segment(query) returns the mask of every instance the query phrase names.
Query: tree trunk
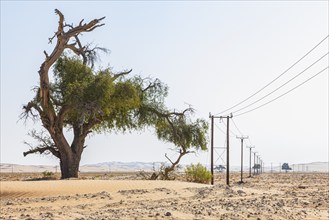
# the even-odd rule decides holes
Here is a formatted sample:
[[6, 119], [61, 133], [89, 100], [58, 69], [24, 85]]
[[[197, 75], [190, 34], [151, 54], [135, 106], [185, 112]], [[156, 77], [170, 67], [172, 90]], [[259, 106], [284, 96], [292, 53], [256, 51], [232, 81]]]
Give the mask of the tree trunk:
[[168, 167], [167, 166], [164, 170], [163, 177], [165, 180], [169, 180], [170, 178], [169, 176], [170, 172], [174, 171], [176, 167], [179, 163], [181, 159], [184, 155], [188, 153], [185, 149], [186, 148], [182, 148], [180, 152], [180, 154], [176, 161], [174, 162], [171, 161], [167, 156], [168, 155], [165, 155], [167, 159], [171, 162], [172, 165]]
[[60, 161], [61, 175], [61, 179], [74, 178], [78, 178], [79, 172], [79, 167], [84, 144], [85, 137], [78, 136], [78, 138], [75, 134], [74, 140], [71, 146], [67, 143], [65, 138], [64, 135], [58, 135], [56, 141], [61, 146], [63, 146], [59, 148], [60, 152], [60, 158], [59, 156]]
[[61, 179], [74, 178], [78, 178], [79, 176], [79, 167], [81, 155], [72, 154], [72, 156], [69, 156], [64, 154], [60, 159], [61, 177]]

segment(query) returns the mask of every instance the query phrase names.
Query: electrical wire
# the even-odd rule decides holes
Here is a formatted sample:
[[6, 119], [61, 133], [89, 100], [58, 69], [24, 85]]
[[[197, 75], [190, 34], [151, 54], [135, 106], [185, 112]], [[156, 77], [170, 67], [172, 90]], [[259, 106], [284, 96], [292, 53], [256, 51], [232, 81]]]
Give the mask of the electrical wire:
[[329, 54], [329, 52], [328, 52], [325, 54], [320, 58], [314, 62], [309, 66], [305, 69], [289, 80], [271, 92], [257, 100], [253, 102], [248, 105], [241, 108], [231, 113], [233, 113], [233, 114], [241, 111], [251, 106], [256, 103], [257, 103], [267, 97], [280, 89], [284, 86], [286, 85], [299, 76], [305, 72], [321, 60]]
[[250, 144], [250, 146], [254, 146], [251, 141], [251, 140], [249, 136], [248, 140]]
[[216, 124], [215, 125], [223, 134], [227, 134]]
[[214, 115], [219, 115], [232, 109], [240, 105], [256, 95], [262, 91], [277, 80], [282, 76], [285, 74], [302, 60], [307, 56], [321, 44], [329, 37], [329, 35], [328, 35], [323, 39], [315, 46], [303, 56], [287, 69], [282, 73], [274, 79], [268, 83], [263, 87], [245, 99], [241, 101], [235, 105], [219, 113], [218, 113]]
[[242, 137], [243, 135], [241, 131], [237, 126], [234, 120], [233, 119], [232, 117], [231, 119], [234, 125], [240, 134]]
[[296, 89], [309, 81], [323, 72], [327, 69], [328, 69], [329, 66], [328, 66], [316, 74], [299, 84], [286, 92], [275, 98], [257, 107], [252, 109], [239, 114], [234, 116], [235, 117], [237, 117], [248, 113], [258, 109], [280, 98]]
[[[234, 135], [230, 135], [228, 136], [233, 137], [238, 136], [230, 129], [229, 128], [229, 132]], [[226, 123], [223, 121], [221, 122], [227, 127]]]

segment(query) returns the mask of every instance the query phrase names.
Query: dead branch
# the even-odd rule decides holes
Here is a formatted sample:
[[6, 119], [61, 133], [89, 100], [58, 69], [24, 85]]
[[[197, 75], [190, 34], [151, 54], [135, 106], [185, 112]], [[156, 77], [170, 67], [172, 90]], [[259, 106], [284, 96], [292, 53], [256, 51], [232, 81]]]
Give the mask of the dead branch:
[[116, 74], [112, 77], [113, 79], [113, 81], [120, 77], [124, 75], [126, 75], [132, 72], [132, 69], [131, 69], [127, 71], [126, 71]]
[[169, 160], [171, 164], [174, 164], [174, 162], [172, 162], [172, 160], [168, 157], [166, 153], [165, 152], [165, 157]]
[[52, 140], [50, 136], [46, 135], [44, 131], [42, 131], [38, 133], [34, 130], [33, 130], [29, 132], [29, 136], [30, 136], [38, 142], [39, 144], [35, 147], [31, 144], [27, 142], [24, 142], [24, 144], [28, 145], [30, 148], [30, 150], [23, 153], [24, 156], [27, 156], [26, 155], [39, 152], [41, 154], [46, 152], [47, 150], [55, 156], [59, 158], [60, 154], [56, 146]]
[[60, 154], [59, 151], [56, 150], [52, 147], [38, 147], [34, 148], [29, 150], [30, 151], [23, 152], [24, 157], [28, 155], [29, 154], [33, 154], [39, 152], [41, 154], [42, 154], [47, 151], [51, 152], [52, 154], [58, 158], [60, 158]]
[[19, 118], [19, 120], [25, 119], [23, 120], [25, 120], [29, 118], [30, 115], [33, 120], [36, 120], [38, 117], [39, 116], [32, 111], [35, 110], [37, 111], [39, 115], [42, 115], [43, 111], [42, 110], [35, 102], [32, 101], [30, 102], [26, 105], [23, 106], [23, 108], [24, 112], [22, 112]]
[[[49, 38], [50, 44], [53, 40], [53, 39], [57, 38], [57, 42], [55, 47], [50, 55], [46, 53], [46, 59], [41, 65], [39, 72], [40, 78], [40, 91], [41, 105], [43, 109], [47, 109], [46, 113], [51, 122], [55, 116], [53, 107], [49, 103], [49, 79], [48, 72], [51, 67], [58, 59], [61, 55], [65, 49], [70, 49], [79, 55], [83, 56], [84, 52], [80, 49], [84, 48], [79, 44], [79, 48], [77, 48], [72, 45], [67, 45], [71, 38], [75, 38], [77, 40], [78, 35], [84, 32], [89, 32], [93, 30], [98, 27], [105, 25], [103, 24], [99, 24], [105, 17], [93, 20], [88, 23], [82, 24], [82, 20], [78, 26], [64, 24], [64, 15], [57, 9], [55, 9], [55, 13], [59, 16], [58, 29], [56, 33], [55, 33], [53, 37]], [[64, 29], [64, 27], [70, 27], [66, 32]]]

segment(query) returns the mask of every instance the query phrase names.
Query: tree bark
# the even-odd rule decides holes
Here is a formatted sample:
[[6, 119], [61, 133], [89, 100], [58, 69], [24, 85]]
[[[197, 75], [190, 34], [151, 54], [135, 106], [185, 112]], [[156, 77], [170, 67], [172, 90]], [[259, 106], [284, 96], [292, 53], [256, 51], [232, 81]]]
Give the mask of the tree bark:
[[82, 126], [78, 127], [73, 127], [74, 134], [74, 138], [72, 143], [71, 146], [69, 146], [63, 134], [58, 135], [56, 138], [61, 147], [59, 149], [61, 153], [60, 154], [60, 162], [61, 172], [62, 176], [61, 177], [62, 179], [71, 178], [78, 178], [79, 174], [79, 168], [82, 152], [83, 152], [86, 135], [85, 133], [82, 133]]
[[61, 177], [61, 179], [74, 178], [78, 178], [79, 176], [79, 167], [81, 155], [79, 156], [73, 156], [75, 155], [70, 156], [63, 154], [60, 159]]
[[178, 158], [177, 158], [175, 162], [172, 162], [167, 156], [166, 154], [165, 157], [171, 162], [171, 166], [169, 166], [164, 169], [163, 178], [166, 180], [170, 179], [169, 176], [170, 172], [174, 171], [176, 167], [179, 163], [181, 159], [184, 155], [188, 154], [189, 152], [184, 149], [186, 148], [182, 148], [179, 153], [180, 153]]

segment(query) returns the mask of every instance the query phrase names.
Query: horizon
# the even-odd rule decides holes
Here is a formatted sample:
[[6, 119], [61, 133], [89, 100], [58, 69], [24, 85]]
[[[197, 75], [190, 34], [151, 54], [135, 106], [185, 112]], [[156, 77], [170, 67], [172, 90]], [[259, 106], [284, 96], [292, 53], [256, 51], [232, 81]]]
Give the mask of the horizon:
[[[91, 166], [109, 163], [125, 163], [123, 164], [136, 163], [148, 164], [159, 163], [168, 163], [168, 161], [154, 161], [156, 162], [151, 161], [147, 162], [139, 161], [131, 161], [127, 162], [121, 161], [103, 161], [105, 162], [101, 162], [90, 164], [81, 164], [80, 167], [83, 166]], [[280, 164], [287, 163], [290, 165], [302, 165], [320, 163], [328, 163], [329, 165], [329, 161], [318, 161], [306, 162], [294, 163], [290, 163], [285, 161], [285, 162], [273, 164], [273, 167], [278, 166], [280, 166]], [[8, 163], [4, 163], [0, 162], [0, 164], [18, 165], [27, 166], [51, 166], [55, 167], [60, 165], [56, 165], [38, 164], [26, 164]], [[230, 167], [241, 167], [241, 165], [239, 164], [232, 164], [234, 165], [230, 165]], [[249, 163], [243, 166], [245, 168], [249, 168]], [[191, 165], [189, 164], [181, 163], [181, 165]], [[271, 165], [265, 165], [265, 167], [271, 167]], [[204, 163], [203, 165], [205, 165]], [[246, 171], [245, 169], [244, 171]], [[328, 168], [329, 170], [329, 167]]]

